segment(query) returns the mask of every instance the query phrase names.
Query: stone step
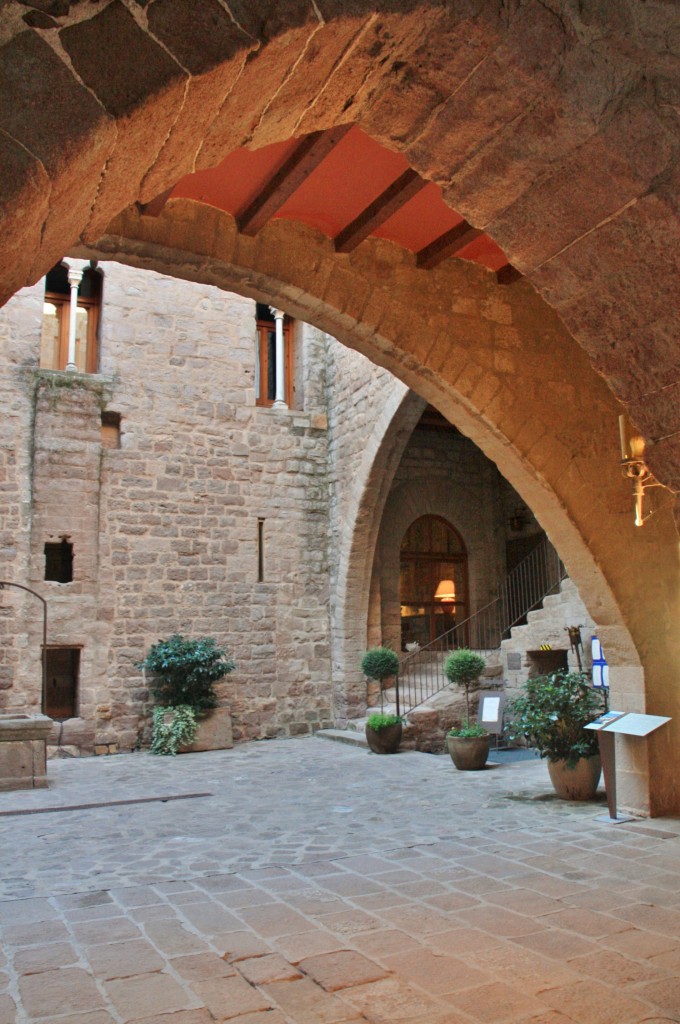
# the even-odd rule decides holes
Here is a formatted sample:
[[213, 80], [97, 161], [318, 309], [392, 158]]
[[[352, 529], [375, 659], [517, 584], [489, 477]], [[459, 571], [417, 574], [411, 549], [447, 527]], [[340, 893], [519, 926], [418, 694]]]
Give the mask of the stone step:
[[324, 729], [316, 731], [315, 736], [323, 739], [369, 749], [365, 736], [365, 732], [354, 729], [350, 730], [332, 729]]

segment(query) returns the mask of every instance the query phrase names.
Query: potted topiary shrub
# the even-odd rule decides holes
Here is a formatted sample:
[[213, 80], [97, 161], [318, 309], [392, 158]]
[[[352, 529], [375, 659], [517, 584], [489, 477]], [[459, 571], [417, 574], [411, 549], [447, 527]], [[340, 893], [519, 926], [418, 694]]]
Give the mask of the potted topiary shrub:
[[400, 744], [402, 732], [402, 719], [396, 715], [383, 713], [384, 705], [383, 685], [385, 680], [396, 675], [399, 668], [398, 655], [390, 648], [381, 646], [367, 650], [362, 658], [361, 669], [365, 676], [375, 680], [380, 687], [381, 712], [370, 715], [366, 722], [365, 733], [369, 748], [376, 753], [396, 753]]
[[365, 730], [366, 737], [369, 747], [374, 753], [383, 754], [397, 753], [401, 741], [403, 720], [398, 716], [390, 713], [376, 713], [370, 715], [367, 720]]
[[485, 667], [485, 660], [479, 655], [469, 649], [461, 648], [450, 653], [444, 661], [444, 673], [451, 684], [461, 686], [465, 692], [466, 710], [465, 723], [459, 727], [451, 729], [447, 735], [447, 746], [454, 765], [459, 770], [481, 770], [485, 766], [490, 748], [491, 736], [483, 727], [476, 723], [470, 723], [470, 694], [479, 686], [479, 678]]
[[585, 726], [606, 711], [603, 696], [592, 685], [585, 673], [560, 671], [552, 674], [530, 678], [524, 685], [523, 694], [509, 705], [509, 724], [508, 735], [511, 740], [523, 739], [536, 748], [542, 758], [547, 758], [550, 776], [557, 795], [563, 799], [578, 800], [592, 799], [596, 794], [601, 768], [596, 731], [585, 730]]
[[138, 666], [154, 674], [151, 690], [157, 706], [154, 710], [151, 752], [157, 754], [173, 754], [189, 749], [215, 749], [231, 745], [231, 723], [228, 709], [218, 709], [226, 712], [215, 730], [217, 736], [207, 743], [196, 743], [196, 736], [202, 722], [206, 722], [211, 711], [219, 707], [214, 684], [236, 668], [234, 663], [212, 637], [187, 638], [178, 633], [153, 645], [146, 657]]

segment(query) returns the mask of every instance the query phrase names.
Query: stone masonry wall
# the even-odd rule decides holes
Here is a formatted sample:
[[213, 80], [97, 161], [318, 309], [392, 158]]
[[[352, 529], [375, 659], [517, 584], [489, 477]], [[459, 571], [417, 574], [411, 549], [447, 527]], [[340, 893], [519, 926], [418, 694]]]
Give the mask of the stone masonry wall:
[[[503, 570], [507, 512], [518, 498], [493, 465], [462, 434], [413, 431], [426, 403], [388, 373], [308, 324], [294, 324], [295, 388], [292, 409], [281, 413], [255, 406], [255, 311], [252, 299], [106, 262], [100, 336], [100, 373], [87, 376], [38, 370], [43, 283], [16, 295], [0, 320], [4, 417], [0, 436], [2, 577], [30, 586], [49, 601], [49, 644], [80, 649], [78, 717], [56, 725], [51, 740], [71, 752], [128, 750], [148, 740], [149, 684], [137, 666], [150, 644], [177, 631], [190, 635], [214, 635], [236, 660], [237, 668], [219, 687], [220, 698], [231, 707], [235, 740], [301, 734], [363, 712], [367, 693], [358, 662], [367, 645], [385, 641], [399, 649], [398, 550], [404, 530], [419, 515], [429, 512], [446, 516], [463, 535], [469, 552], [471, 607], [488, 601]], [[0, 593], [0, 696], [7, 708], [36, 711], [40, 707], [40, 605], [34, 598], [7, 589]], [[45, 581], [44, 544], [64, 537], [74, 545], [74, 582], [67, 584]], [[104, 411], [121, 417], [120, 448], [102, 445], [101, 424]], [[258, 519], [264, 523], [264, 580], [257, 581]]]
[[[46, 596], [50, 613], [49, 644], [81, 647], [79, 718], [63, 724], [60, 743], [82, 749], [130, 749], [146, 739], [149, 689], [137, 665], [151, 643], [176, 631], [217, 636], [237, 662], [237, 670], [220, 685], [220, 695], [232, 708], [235, 740], [305, 733], [330, 721], [327, 547], [327, 453], [324, 366], [325, 335], [298, 323], [295, 344], [298, 354], [294, 410], [278, 412], [254, 406], [255, 310], [251, 300], [112, 264], [105, 264], [99, 375], [85, 377], [37, 371], [42, 284], [18, 294], [8, 308], [3, 357], [8, 400], [4, 430], [15, 432], [16, 457], [4, 443], [3, 539], [7, 573]], [[39, 701], [39, 636], [35, 608], [27, 629], [27, 601], [3, 593], [0, 626], [9, 634], [3, 669], [8, 705], [35, 708]], [[66, 536], [74, 545], [74, 583], [62, 584], [44, 581], [44, 542]], [[102, 410], [121, 415], [121, 448], [102, 447], [100, 440]], [[264, 580], [257, 582], [257, 519], [264, 519]]]
[[449, 432], [418, 429], [413, 433], [397, 471], [383, 517], [379, 541], [383, 636], [398, 651], [401, 647], [399, 577], [399, 552], [404, 533], [415, 519], [423, 515], [440, 515], [461, 534], [468, 556], [469, 615], [495, 598], [498, 581], [505, 576], [505, 534], [502, 513], [502, 480], [496, 468], [470, 441], [454, 430]]

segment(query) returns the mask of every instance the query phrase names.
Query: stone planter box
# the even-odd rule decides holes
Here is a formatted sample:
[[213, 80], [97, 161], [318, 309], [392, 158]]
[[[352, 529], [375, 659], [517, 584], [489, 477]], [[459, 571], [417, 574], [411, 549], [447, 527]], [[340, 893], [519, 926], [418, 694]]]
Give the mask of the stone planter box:
[[[178, 754], [233, 748], [232, 721], [229, 707], [217, 707], [208, 712], [205, 717], [199, 718], [197, 732], [193, 743], [189, 746], [178, 747]], [[164, 716], [164, 720], [171, 720], [173, 715], [169, 712]]]
[[44, 715], [23, 715], [1, 714], [0, 719], [0, 791], [39, 788], [45, 788], [48, 784], [46, 762], [46, 742], [53, 724], [52, 720]]
[[198, 728], [193, 744], [186, 748], [182, 748], [180, 752], [198, 752], [211, 750], [228, 749], [233, 747], [232, 724], [231, 716], [229, 707], [218, 707], [211, 710], [204, 718], [200, 718], [198, 722]]

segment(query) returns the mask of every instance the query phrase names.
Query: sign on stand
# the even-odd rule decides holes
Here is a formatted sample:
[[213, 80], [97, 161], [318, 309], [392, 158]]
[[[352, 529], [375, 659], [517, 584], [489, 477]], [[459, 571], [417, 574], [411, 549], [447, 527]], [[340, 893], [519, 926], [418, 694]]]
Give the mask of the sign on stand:
[[671, 720], [669, 717], [629, 713], [611, 710], [585, 726], [585, 729], [597, 731], [599, 748], [602, 762], [609, 816], [598, 816], [595, 820], [604, 821], [613, 824], [634, 820], [630, 817], [618, 815], [616, 807], [615, 740], [617, 734], [634, 737], [645, 737]]

